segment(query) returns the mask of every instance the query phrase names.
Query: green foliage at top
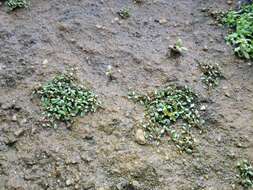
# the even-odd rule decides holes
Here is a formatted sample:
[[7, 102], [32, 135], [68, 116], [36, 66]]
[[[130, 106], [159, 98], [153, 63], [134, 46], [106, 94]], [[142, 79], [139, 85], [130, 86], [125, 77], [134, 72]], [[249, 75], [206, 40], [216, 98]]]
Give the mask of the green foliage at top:
[[[139, 102], [145, 106], [145, 121], [143, 124], [147, 135], [146, 138], [159, 140], [163, 135], [169, 135], [174, 142], [184, 150], [186, 148], [192, 147], [193, 142], [193, 138], [189, 134], [188, 129], [195, 126], [200, 126], [201, 122], [200, 115], [198, 111], [198, 98], [196, 94], [190, 89], [186, 87], [178, 87], [167, 87], [154, 92], [147, 95], [139, 95], [134, 92], [129, 95], [129, 98], [137, 102]], [[178, 132], [173, 125], [181, 120], [187, 127], [187, 131], [185, 127], [184, 127]], [[191, 152], [190, 150], [187, 152]]]
[[203, 82], [208, 88], [217, 86], [219, 84], [219, 80], [223, 77], [220, 66], [217, 64], [204, 63], [200, 63], [199, 65], [200, 69], [202, 72], [202, 76], [201, 78]]
[[248, 59], [252, 59], [253, 57], [253, 4], [245, 6], [242, 9], [238, 11], [229, 11], [223, 21], [226, 25], [233, 29], [233, 32], [226, 37], [227, 42], [234, 46], [234, 50], [236, 54], [240, 57], [242, 57]]
[[71, 122], [73, 117], [80, 116], [84, 115], [90, 112], [95, 112], [97, 108], [100, 104], [97, 99], [97, 97], [94, 93], [89, 90], [85, 89], [82, 87], [76, 85], [72, 76], [66, 75], [59, 75], [35, 91], [35, 92], [41, 99], [41, 104], [45, 112], [46, 117], [52, 122], [56, 121]]
[[10, 12], [11, 11], [18, 8], [25, 8], [29, 6], [29, 1], [27, 0], [7, 0], [6, 3], [6, 4], [9, 8]]
[[239, 169], [240, 177], [240, 184], [247, 189], [253, 187], [253, 168], [251, 164], [247, 160], [244, 160], [240, 161], [237, 165], [238, 171]]

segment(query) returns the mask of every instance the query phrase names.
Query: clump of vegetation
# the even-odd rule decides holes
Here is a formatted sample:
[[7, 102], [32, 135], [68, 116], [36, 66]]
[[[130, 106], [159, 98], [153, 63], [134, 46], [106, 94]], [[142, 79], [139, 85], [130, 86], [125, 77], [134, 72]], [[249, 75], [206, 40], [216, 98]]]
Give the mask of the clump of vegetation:
[[216, 63], [212, 64], [208, 63], [199, 63], [200, 70], [202, 71], [202, 76], [201, 78], [204, 84], [209, 88], [214, 87], [218, 85], [221, 78], [223, 78], [223, 74], [222, 74], [220, 66]]
[[183, 125], [185, 126], [181, 126], [181, 129], [177, 130], [176, 129], [172, 129], [170, 132], [172, 141], [174, 142], [179, 150], [184, 151], [190, 154], [195, 150], [195, 140], [193, 136], [187, 126]]
[[90, 112], [95, 112], [100, 105], [99, 101], [97, 100], [97, 96], [92, 92], [82, 87], [78, 86], [74, 83], [74, 78], [71, 76], [63, 74], [56, 77], [41, 87], [35, 90], [35, 93], [39, 96], [41, 100], [41, 104], [44, 110], [44, 113], [49, 122], [54, 124], [56, 120], [57, 121], [68, 122], [72, 122], [72, 119], [77, 116], [81, 116], [86, 114]]
[[253, 168], [251, 164], [247, 160], [244, 160], [240, 161], [237, 165], [237, 167], [239, 171], [240, 183], [244, 188], [249, 189], [247, 188], [252, 188], [253, 186]]
[[233, 32], [226, 37], [227, 42], [233, 46], [234, 48], [234, 52], [240, 57], [248, 59], [252, 59], [253, 57], [253, 4], [249, 5], [247, 5], [242, 7], [239, 11], [229, 11], [223, 21], [224, 23], [225, 24], [233, 30]]
[[193, 138], [189, 137], [189, 132], [183, 131], [176, 131], [173, 125], [180, 121], [185, 123], [181, 126], [183, 130], [186, 125], [189, 130], [192, 127], [197, 127], [201, 125], [202, 121], [199, 114], [198, 109], [198, 98], [196, 94], [190, 89], [186, 87], [179, 87], [175, 86], [173, 87], [167, 87], [154, 92], [147, 95], [139, 95], [134, 92], [129, 95], [129, 98], [144, 105], [145, 107], [145, 120], [143, 123], [147, 139], [161, 140], [159, 139], [166, 135], [170, 136], [173, 141], [177, 144], [180, 149], [185, 151], [189, 153], [192, 152], [192, 148], [194, 143]]
[[29, 5], [29, 1], [27, 0], [7, 0], [6, 3], [6, 4], [9, 8], [10, 12], [11, 11], [18, 8], [27, 8]]
[[119, 16], [123, 19], [127, 19], [128, 18], [132, 15], [130, 15], [130, 10], [126, 8], [123, 9], [117, 12]]
[[181, 39], [178, 39], [174, 45], [169, 47], [170, 52], [170, 56], [177, 56], [181, 55], [184, 51], [187, 51], [187, 48], [183, 46], [183, 43]]

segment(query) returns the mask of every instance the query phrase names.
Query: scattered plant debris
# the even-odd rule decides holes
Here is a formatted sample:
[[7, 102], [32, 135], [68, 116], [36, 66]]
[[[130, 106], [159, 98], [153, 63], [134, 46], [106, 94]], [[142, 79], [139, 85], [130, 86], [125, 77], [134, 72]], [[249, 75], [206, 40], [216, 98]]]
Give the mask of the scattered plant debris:
[[240, 10], [238, 11], [229, 11], [226, 15], [223, 21], [224, 24], [231, 28], [233, 32], [226, 37], [226, 41], [234, 47], [234, 52], [240, 57], [248, 59], [252, 59], [253, 57], [253, 4], [250, 5], [242, 6]]
[[72, 122], [72, 119], [77, 116], [82, 116], [90, 112], [95, 112], [100, 105], [100, 103], [97, 99], [97, 97], [94, 93], [89, 90], [83, 88], [74, 84], [74, 78], [69, 75], [62, 74], [57, 76], [52, 80], [33, 92], [38, 95], [41, 99], [41, 104], [44, 110], [44, 113], [50, 124], [55, 124], [55, 121]]
[[238, 171], [239, 169], [240, 184], [246, 189], [252, 188], [253, 186], [253, 168], [251, 164], [250, 164], [248, 160], [244, 160], [240, 161], [237, 165]]
[[224, 78], [222, 73], [221, 70], [220, 66], [216, 63], [213, 64], [209, 63], [199, 63], [200, 70], [202, 71], [202, 76], [201, 78], [203, 82], [208, 88], [212, 88], [218, 86], [220, 79]]
[[12, 11], [18, 8], [27, 8], [29, 5], [29, 1], [27, 0], [7, 0], [6, 3], [6, 4], [8, 7], [10, 11]]
[[183, 46], [183, 43], [181, 39], [178, 39], [174, 45], [169, 47], [169, 52], [170, 50], [169, 54], [170, 52], [170, 57], [178, 56], [180, 55], [185, 51], [187, 51], [187, 48]]
[[130, 10], [127, 8], [125, 8], [117, 12], [119, 16], [123, 19], [126, 19], [130, 17], [131, 15], [130, 14]]
[[[202, 122], [200, 115], [198, 111], [198, 98], [196, 94], [189, 88], [185, 87], [179, 87], [175, 86], [173, 87], [167, 87], [154, 92], [147, 95], [139, 95], [134, 92], [129, 94], [129, 98], [144, 105], [145, 107], [145, 120], [142, 124], [142, 126], [145, 130], [145, 135], [147, 139], [154, 140], [160, 140], [160, 138], [166, 135], [170, 136], [171, 138], [177, 145], [181, 150], [191, 153], [194, 146], [194, 141], [190, 134], [190, 127], [197, 127], [201, 126]], [[174, 125], [179, 121], [185, 123], [180, 127], [184, 130], [176, 131]], [[187, 126], [187, 131], [185, 126]]]

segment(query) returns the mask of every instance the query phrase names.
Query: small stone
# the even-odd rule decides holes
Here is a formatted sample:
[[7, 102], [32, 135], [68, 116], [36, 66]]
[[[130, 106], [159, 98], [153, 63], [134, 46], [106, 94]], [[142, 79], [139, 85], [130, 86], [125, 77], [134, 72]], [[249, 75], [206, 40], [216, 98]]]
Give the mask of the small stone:
[[208, 47], [206, 46], [204, 46], [203, 49], [203, 51], [208, 51]]
[[228, 0], [227, 3], [229, 5], [231, 5], [233, 3], [232, 0]]
[[48, 64], [48, 60], [46, 59], [45, 59], [42, 64], [45, 65], [47, 65]]
[[201, 111], [205, 111], [206, 110], [206, 106], [204, 105], [203, 104], [200, 108]]
[[225, 92], [225, 96], [227, 97], [231, 97], [232, 96], [228, 93], [230, 92]]
[[100, 29], [104, 27], [103, 26], [98, 24], [97, 23], [96, 28]]
[[12, 117], [12, 121], [17, 121], [17, 115], [15, 113]]
[[27, 119], [25, 118], [23, 118], [19, 123], [21, 126], [27, 123]]
[[132, 184], [134, 188], [139, 189], [140, 189], [141, 186], [139, 182], [135, 180], [131, 182], [133, 183]]
[[17, 137], [19, 137], [23, 135], [25, 131], [23, 128], [22, 128], [18, 129], [18, 130], [14, 132], [14, 135]]
[[67, 179], [66, 181], [66, 185], [69, 186], [73, 184], [74, 182], [74, 180], [72, 179]]
[[141, 145], [145, 145], [146, 143], [145, 135], [143, 130], [142, 129], [138, 129], [136, 132], [135, 137], [137, 139], [135, 139], [137, 143]]
[[160, 19], [159, 20], [159, 24], [166, 24], [167, 22], [168, 21], [164, 18]]

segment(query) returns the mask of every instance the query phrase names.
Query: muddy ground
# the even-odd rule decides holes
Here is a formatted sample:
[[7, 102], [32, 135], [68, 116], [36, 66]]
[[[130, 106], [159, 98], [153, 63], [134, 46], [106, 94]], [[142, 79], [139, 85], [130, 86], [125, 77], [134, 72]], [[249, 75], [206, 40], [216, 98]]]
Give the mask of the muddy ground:
[[[131, 0], [52, 0], [32, 0], [29, 8], [7, 13], [4, 6], [0, 6], [0, 156], [0, 190], [64, 190], [98, 190], [222, 190], [243, 189], [238, 183], [236, 165], [237, 161], [243, 158], [253, 161], [253, 69], [249, 61], [243, 61], [234, 56], [231, 47], [227, 46], [224, 40], [227, 30], [223, 27], [217, 25], [207, 12], [226, 10], [235, 6], [234, 2], [222, 0], [147, 0], [141, 5], [137, 5]], [[169, 84], [177, 84], [190, 86], [200, 95], [202, 103], [207, 108], [203, 116], [206, 121], [203, 133], [194, 132], [198, 143], [197, 152], [193, 154], [180, 153], [173, 143], [162, 142], [159, 146], [153, 143], [139, 145], [135, 140], [136, 125], [143, 117], [143, 107], [128, 100], [127, 93], [132, 90], [145, 93]], [[61, 126], [56, 129], [41, 127], [40, 120], [42, 111], [37, 101], [32, 98], [33, 89], [62, 72], [73, 72], [81, 83], [93, 89], [103, 103], [104, 108], [93, 114], [77, 119], [71, 129]], [[200, 79], [201, 74], [196, 61], [204, 62], [208, 60], [220, 64], [226, 77], [215, 90], [208, 92]], [[180, 37], [188, 51], [182, 56], [176, 59], [167, 57], [168, 47], [174, 43]], [[130, 9], [131, 17], [125, 20], [118, 18], [117, 11], [125, 7]], [[112, 65], [114, 80], [110, 81], [105, 74], [108, 65]]]

